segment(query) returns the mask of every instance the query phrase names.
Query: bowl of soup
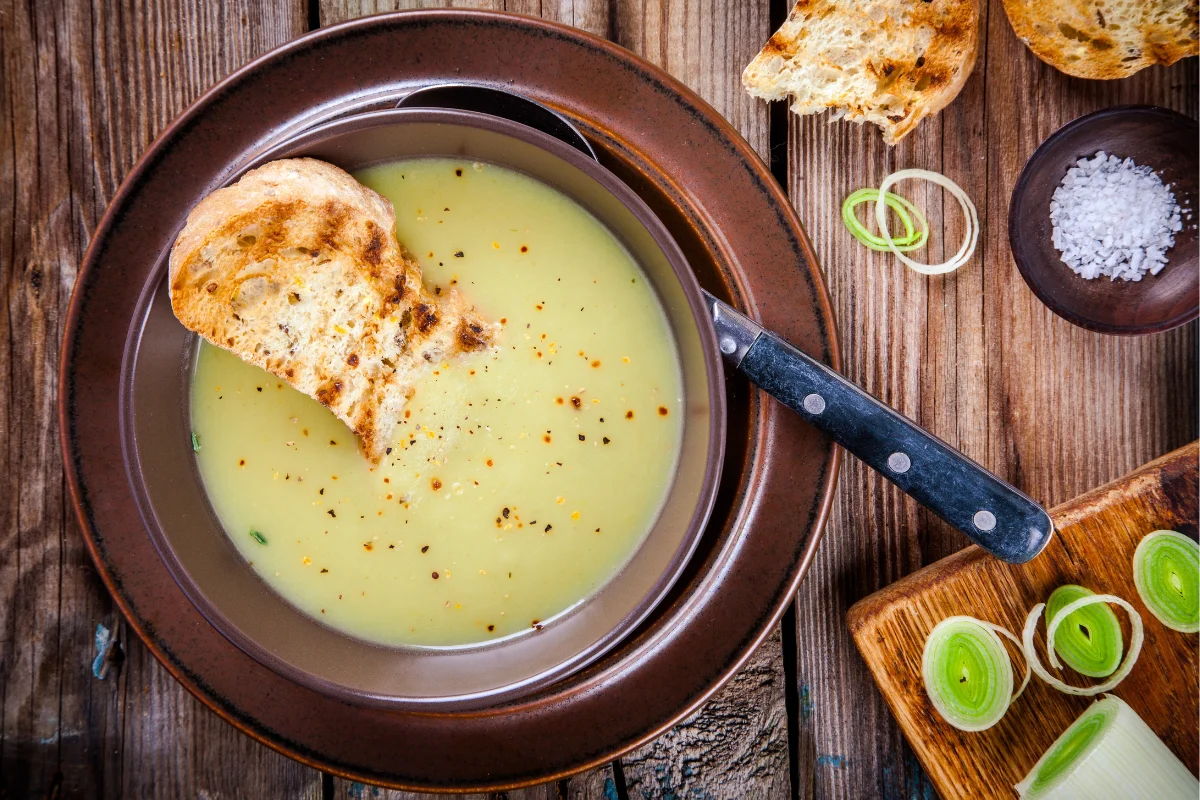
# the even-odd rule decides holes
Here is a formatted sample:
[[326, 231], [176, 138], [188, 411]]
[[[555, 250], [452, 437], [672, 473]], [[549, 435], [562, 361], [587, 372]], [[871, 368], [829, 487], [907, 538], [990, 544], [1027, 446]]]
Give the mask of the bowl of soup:
[[242, 171], [274, 159], [306, 155], [334, 163], [393, 203], [398, 238], [420, 262], [426, 286], [436, 293], [453, 287], [500, 327], [494, 347], [438, 363], [410, 400], [386, 458], [376, 465], [359, 453], [353, 433], [326, 408], [279, 379], [192, 335], [172, 315], [165, 282], [146, 291], [127, 350], [122, 428], [131, 483], [150, 536], [177, 583], [212, 625], [252, 657], [291, 680], [354, 702], [443, 710], [493, 705], [536, 690], [592, 662], [637, 628], [684, 569], [711, 510], [724, 449], [725, 403], [721, 364], [698, 286], [680, 250], [644, 202], [607, 170], [563, 142], [508, 120], [457, 110], [396, 109], [330, 122], [265, 151]]

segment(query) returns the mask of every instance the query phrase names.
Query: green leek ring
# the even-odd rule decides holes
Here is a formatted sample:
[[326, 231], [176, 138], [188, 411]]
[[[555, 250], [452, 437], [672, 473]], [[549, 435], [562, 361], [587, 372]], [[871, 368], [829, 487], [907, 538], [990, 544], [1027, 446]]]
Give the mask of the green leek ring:
[[1196, 633], [1200, 628], [1200, 548], [1197, 542], [1175, 531], [1157, 530], [1144, 537], [1136, 549], [1133, 562], [1134, 579], [1139, 596], [1153, 615], [1169, 628], [1184, 633]]

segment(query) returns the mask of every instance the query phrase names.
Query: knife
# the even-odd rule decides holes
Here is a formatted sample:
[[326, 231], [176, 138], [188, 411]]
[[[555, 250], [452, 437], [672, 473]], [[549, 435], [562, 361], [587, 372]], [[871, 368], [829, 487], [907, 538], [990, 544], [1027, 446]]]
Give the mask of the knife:
[[1041, 552], [1053, 535], [1053, 524], [1047, 512], [1038, 503], [824, 365], [707, 292], [703, 292], [716, 329], [718, 345], [726, 362], [775, 398], [983, 548], [1006, 562], [1025, 563]]

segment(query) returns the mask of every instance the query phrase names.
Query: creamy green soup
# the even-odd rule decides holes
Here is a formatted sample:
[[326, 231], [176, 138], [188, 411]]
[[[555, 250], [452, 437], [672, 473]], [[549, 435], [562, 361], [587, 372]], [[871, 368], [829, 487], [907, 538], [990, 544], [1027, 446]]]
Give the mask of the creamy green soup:
[[622, 244], [590, 214], [556, 191], [526, 176], [494, 165], [442, 159], [418, 159], [374, 167], [355, 177], [393, 201], [397, 215], [397, 236], [420, 259], [428, 287], [455, 287], [502, 328], [495, 349], [441, 363], [415, 393], [388, 457], [375, 468], [358, 450], [355, 436], [324, 407], [267, 373], [207, 344], [201, 347], [192, 384], [191, 411], [198, 463], [211, 503], [234, 544], [270, 586], [303, 611], [346, 634], [386, 645], [455, 646], [526, 633], [572, 608], [609, 580], [632, 555], [654, 522], [673, 476], [681, 441], [682, 389], [677, 351], [657, 297]]

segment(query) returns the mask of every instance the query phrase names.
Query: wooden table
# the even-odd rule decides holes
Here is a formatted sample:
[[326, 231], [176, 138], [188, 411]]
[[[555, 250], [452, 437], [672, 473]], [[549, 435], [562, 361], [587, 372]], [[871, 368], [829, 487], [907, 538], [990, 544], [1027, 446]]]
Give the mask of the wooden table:
[[[749, 98], [740, 87], [739, 73], [787, 11], [783, 0], [480, 0], [455, 3], [541, 15], [610, 38], [673, 73], [722, 111], [771, 165], [791, 196], [824, 264], [837, 316], [848, 376], [1049, 506], [1100, 484], [1197, 437], [1197, 325], [1133, 340], [1090, 334], [1055, 317], [1027, 291], [1010, 258], [1006, 234], [1007, 198], [1025, 158], [1054, 129], [1085, 112], [1120, 103], [1155, 103], [1197, 115], [1196, 59], [1115, 83], [1072, 80], [1041, 64], [1014, 38], [999, 0], [986, 1], [979, 60], [963, 93], [948, 109], [889, 151], [874, 128], [795, 117]], [[122, 796], [134, 798], [411, 798], [320, 774], [260, 746], [210, 713], [174, 682], [127, 631], [97, 578], [64, 495], [54, 409], [59, 339], [77, 264], [105, 206], [152, 137], [204, 89], [252, 58], [313, 28], [372, 12], [440, 3], [293, 0], [266, 8], [251, 0], [157, 0], [105, 3], [8, 1], [0, 9], [0, 365], [0, 668], [0, 798]], [[741, 674], [696, 716], [609, 767], [555, 784], [507, 794], [509, 798], [623, 798], [932, 797], [932, 789], [900, 735], [851, 643], [843, 614], [856, 599], [964, 546], [966, 541], [858, 463], [848, 459], [822, 546], [789, 615]], [[910, 165], [946, 172], [976, 200], [982, 221], [981, 256], [950, 277], [925, 278], [856, 245], [841, 226], [837, 209], [846, 193]], [[125, 657], [102, 682], [90, 671], [97, 623], [116, 630]], [[956, 243], [962, 228], [956, 205], [929, 190], [917, 194], [935, 230]]]

